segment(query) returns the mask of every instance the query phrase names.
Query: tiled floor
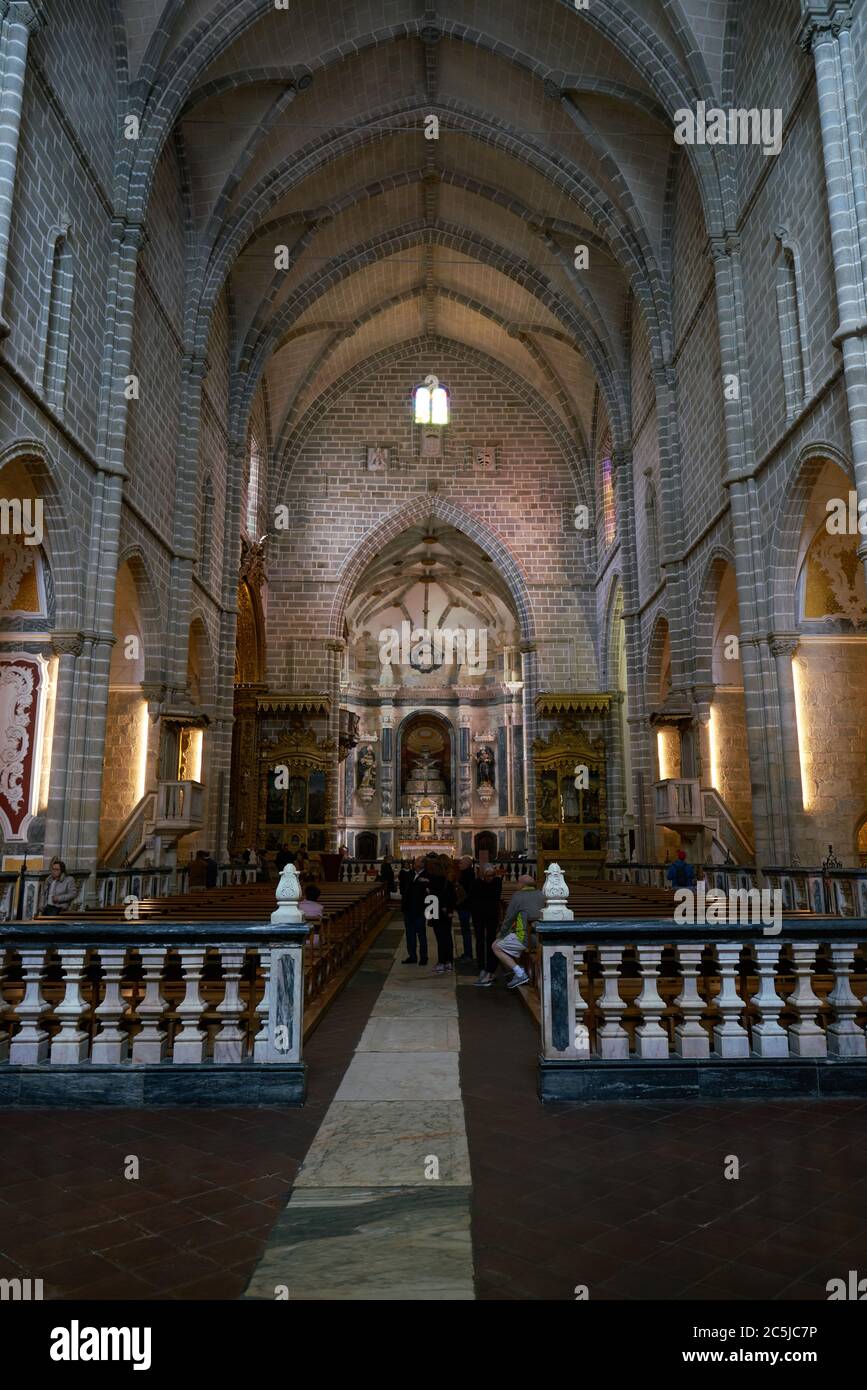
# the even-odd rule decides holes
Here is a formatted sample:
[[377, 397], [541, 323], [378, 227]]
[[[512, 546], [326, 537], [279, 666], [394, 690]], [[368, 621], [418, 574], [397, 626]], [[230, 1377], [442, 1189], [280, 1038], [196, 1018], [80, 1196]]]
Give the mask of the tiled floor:
[[[854, 1268], [867, 1272], [867, 1177], [864, 1166], [867, 1104], [856, 1100], [705, 1105], [679, 1103], [541, 1107], [535, 1095], [537, 1039], [533, 1022], [510, 991], [458, 989], [461, 1036], [461, 1080], [473, 1178], [472, 1225], [478, 1299], [574, 1299], [576, 1286], [586, 1284], [593, 1299], [827, 1299], [826, 1282]], [[729, 1156], [739, 1159], [739, 1179], [723, 1176]]]
[[[857, 1101], [699, 1105], [673, 1103], [542, 1108], [536, 1097], [537, 1031], [513, 991], [474, 989], [466, 976], [457, 988], [460, 1029], [460, 1088], [470, 1152], [472, 1236], [477, 1298], [501, 1300], [574, 1299], [576, 1285], [587, 1285], [592, 1298], [825, 1299], [827, 1279], [867, 1270], [867, 1104]], [[0, 1117], [0, 1276], [43, 1278], [46, 1298], [241, 1298], [262, 1258], [268, 1236], [285, 1210], [295, 1176], [355, 1055], [393, 1045], [403, 1024], [414, 1023], [431, 1056], [454, 1048], [453, 1020], [425, 1017], [408, 1007], [360, 1041], [389, 969], [398, 934], [392, 927], [328, 1014], [307, 1048], [311, 1096], [301, 1110], [4, 1111]], [[404, 1193], [382, 1188], [376, 1215], [389, 1224], [407, 1222]], [[740, 1161], [740, 1178], [727, 1181], [723, 1172], [731, 1155]], [[139, 1179], [123, 1177], [130, 1155], [139, 1159]], [[442, 1220], [457, 1189], [442, 1189]], [[447, 1108], [462, 1103], [442, 1098], [433, 1104]], [[441, 1219], [431, 1208], [430, 1229]]]
[[[0, 1116], [0, 1276], [43, 1278], [45, 1298], [137, 1299], [142, 1298], [234, 1299], [241, 1297], [279, 1213], [285, 1207], [295, 1175], [325, 1115], [362, 1034], [384, 978], [372, 956], [371, 968], [358, 971], [308, 1045], [309, 1097], [302, 1109], [5, 1111]], [[128, 1155], [139, 1158], [139, 1179], [124, 1178]]]

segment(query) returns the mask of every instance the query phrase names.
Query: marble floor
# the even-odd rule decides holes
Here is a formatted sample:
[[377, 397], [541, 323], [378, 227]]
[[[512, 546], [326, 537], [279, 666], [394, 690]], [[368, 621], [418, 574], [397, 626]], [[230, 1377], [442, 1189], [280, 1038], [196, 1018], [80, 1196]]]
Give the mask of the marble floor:
[[269, 1299], [409, 1301], [474, 1299], [474, 1283], [470, 1220], [471, 1177], [459, 1072], [460, 1035], [454, 975], [435, 976], [428, 967], [402, 964], [403, 942], [393, 948], [389, 971], [356, 1050], [298, 1174], [289, 1202], [279, 1217], [246, 1292], [248, 1298]]
[[[585, 1285], [593, 1300], [827, 1300], [827, 1280], [864, 1268], [867, 1257], [867, 1103], [860, 1100], [540, 1105], [536, 1094], [538, 1031], [529, 1012], [501, 980], [490, 990], [474, 990], [475, 969], [465, 964], [451, 980], [402, 964], [402, 933], [396, 913], [308, 1042], [309, 1092], [305, 1107], [129, 1110], [111, 1107], [0, 1112], [0, 1277], [43, 1278], [46, 1300], [402, 1300], [568, 1301]], [[738, 1156], [740, 1180], [726, 1181], [724, 1159]], [[123, 1176], [130, 1154], [141, 1162], [138, 1181]]]

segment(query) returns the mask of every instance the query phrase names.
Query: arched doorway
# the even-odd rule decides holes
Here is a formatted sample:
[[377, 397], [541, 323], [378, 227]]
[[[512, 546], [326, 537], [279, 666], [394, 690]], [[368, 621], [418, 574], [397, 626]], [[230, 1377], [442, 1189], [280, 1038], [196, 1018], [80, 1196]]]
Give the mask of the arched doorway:
[[356, 852], [355, 857], [360, 860], [367, 861], [374, 861], [377, 857], [377, 837], [375, 833], [371, 832], [361, 832], [356, 839]]
[[482, 863], [493, 862], [497, 855], [497, 836], [491, 831], [482, 831], [477, 834], [474, 841], [476, 858]]

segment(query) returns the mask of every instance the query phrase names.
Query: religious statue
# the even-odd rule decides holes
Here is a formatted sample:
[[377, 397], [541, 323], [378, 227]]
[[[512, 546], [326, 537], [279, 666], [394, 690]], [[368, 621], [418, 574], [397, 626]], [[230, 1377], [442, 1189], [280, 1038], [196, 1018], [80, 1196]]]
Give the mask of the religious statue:
[[359, 790], [363, 788], [375, 789], [376, 759], [374, 749], [367, 743], [360, 751], [358, 757], [358, 786]]
[[495, 760], [493, 752], [489, 747], [483, 746], [478, 751], [476, 756], [477, 772], [477, 784], [480, 788], [486, 786], [493, 788], [495, 784]]

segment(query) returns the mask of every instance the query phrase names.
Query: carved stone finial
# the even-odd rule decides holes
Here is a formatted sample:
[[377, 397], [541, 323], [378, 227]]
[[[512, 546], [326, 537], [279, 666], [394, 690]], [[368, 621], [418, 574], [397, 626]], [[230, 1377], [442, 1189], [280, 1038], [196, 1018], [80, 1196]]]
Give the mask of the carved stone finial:
[[573, 913], [568, 907], [569, 890], [561, 867], [555, 863], [551, 863], [546, 870], [543, 891], [547, 904], [541, 915], [544, 921], [560, 921], [573, 919]]
[[287, 925], [304, 925], [304, 919], [297, 906], [302, 896], [302, 891], [299, 876], [294, 864], [289, 863], [283, 869], [276, 891], [277, 907], [271, 916], [271, 922]]

